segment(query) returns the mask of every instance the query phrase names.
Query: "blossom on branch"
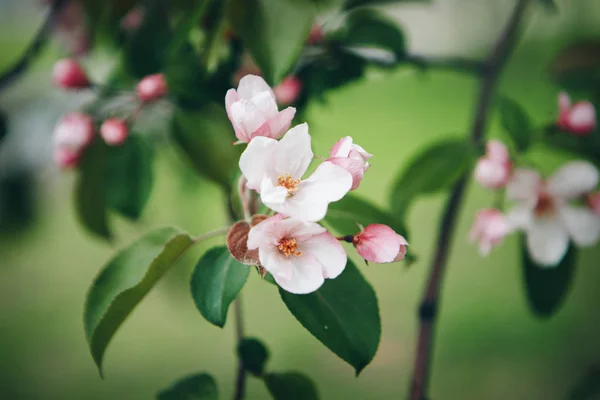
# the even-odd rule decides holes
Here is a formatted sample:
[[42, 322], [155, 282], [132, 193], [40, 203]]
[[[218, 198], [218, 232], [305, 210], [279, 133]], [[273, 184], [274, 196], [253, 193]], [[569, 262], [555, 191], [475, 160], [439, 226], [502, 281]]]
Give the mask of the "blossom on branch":
[[353, 140], [349, 135], [337, 141], [330, 151], [330, 158], [326, 160], [342, 168], [343, 168], [351, 174], [353, 179], [352, 186], [350, 190], [354, 190], [358, 187], [370, 165], [367, 160], [371, 158], [372, 154], [368, 153], [359, 145], [353, 144]]
[[403, 260], [406, 254], [408, 243], [404, 237], [396, 233], [393, 229], [386, 225], [380, 224], [370, 224], [354, 236], [352, 242], [360, 256], [367, 261], [377, 263], [388, 263]]
[[286, 105], [293, 104], [296, 100], [300, 94], [302, 89], [302, 83], [299, 78], [291, 75], [285, 78], [276, 86], [273, 89], [274, 94], [278, 104], [282, 105]]
[[80, 154], [87, 145], [93, 140], [94, 134], [94, 125], [91, 116], [78, 112], [72, 112], [62, 117], [56, 126], [52, 135], [52, 139], [54, 150], [54, 160], [57, 165], [62, 168], [74, 167], [79, 162]]
[[86, 88], [90, 86], [90, 83], [85, 71], [77, 61], [73, 59], [62, 59], [55, 63], [53, 70], [53, 81], [56, 86], [65, 89], [75, 89]]
[[146, 103], [151, 102], [157, 100], [162, 97], [166, 96], [168, 89], [167, 83], [164, 74], [154, 74], [145, 77], [139, 82], [136, 88], [136, 92], [138, 97], [141, 102]]
[[110, 118], [103, 122], [100, 128], [100, 135], [108, 145], [119, 145], [123, 143], [126, 139], [128, 135], [128, 127], [126, 121], [118, 118]]
[[479, 245], [479, 251], [480, 255], [485, 256], [489, 254], [492, 248], [500, 244], [506, 235], [508, 235], [512, 230], [510, 223], [504, 214], [499, 210], [491, 208], [487, 208], [477, 212], [473, 225], [469, 234], [470, 241], [477, 241]]
[[581, 101], [572, 105], [571, 100], [568, 94], [564, 92], [560, 92], [558, 99], [559, 109], [559, 115], [556, 125], [563, 130], [579, 136], [583, 136], [588, 134], [595, 130], [596, 126], [596, 113], [593, 104], [587, 101]]
[[510, 177], [512, 165], [508, 151], [502, 142], [495, 140], [490, 140], [486, 146], [486, 154], [478, 160], [474, 172], [474, 177], [476, 181], [484, 187], [495, 189], [506, 186]]

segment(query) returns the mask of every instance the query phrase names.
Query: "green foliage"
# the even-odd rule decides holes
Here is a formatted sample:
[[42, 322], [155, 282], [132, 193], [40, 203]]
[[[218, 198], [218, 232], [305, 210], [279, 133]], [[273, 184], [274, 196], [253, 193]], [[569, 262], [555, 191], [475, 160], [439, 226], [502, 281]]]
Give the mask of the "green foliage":
[[474, 160], [475, 152], [474, 147], [465, 139], [447, 139], [431, 146], [412, 159], [403, 170], [392, 186], [391, 201], [391, 208], [394, 215], [404, 216], [412, 202], [419, 196], [434, 193], [451, 187], [471, 166]]
[[298, 0], [230, 0], [228, 7], [228, 15], [231, 25], [240, 37], [260, 69], [264, 77], [269, 84], [274, 85], [287, 75], [296, 61], [306, 40], [316, 15], [316, 7], [308, 1]]
[[102, 359], [107, 346], [117, 330], [135, 307], [171, 267], [175, 262], [193, 243], [192, 239], [189, 235], [174, 228], [163, 228], [148, 233], [129, 246], [119, 252], [104, 266], [92, 285], [87, 296], [84, 312], [84, 322], [86, 335], [93, 358], [102, 374]]
[[304, 375], [294, 372], [288, 372], [284, 373], [270, 373], [264, 376], [265, 383], [273, 399], [278, 400], [317, 400], [319, 397], [316, 388], [311, 380]]
[[576, 265], [576, 250], [572, 243], [562, 261], [556, 267], [548, 267], [537, 265], [529, 256], [524, 238], [522, 238], [522, 263], [523, 267], [525, 288], [528, 301], [532, 311], [536, 316], [544, 318], [550, 317], [556, 313], [565, 300], [574, 277], [574, 272]]
[[600, 395], [600, 367], [596, 365], [588, 369], [585, 375], [578, 379], [576, 383], [570, 391], [565, 400], [592, 400], [597, 399]]
[[235, 298], [246, 282], [250, 268], [238, 262], [232, 257], [227, 248], [223, 246], [211, 249], [200, 259], [194, 270], [191, 281], [191, 294], [198, 309], [207, 321], [222, 328], [226, 322], [227, 312], [230, 304]]
[[106, 198], [108, 207], [133, 220], [138, 220], [150, 196], [153, 182], [152, 164], [153, 154], [153, 148], [138, 135], [130, 135], [126, 141], [120, 146], [114, 146], [109, 149], [108, 156], [108, 166], [106, 182]]
[[239, 358], [242, 360], [245, 370], [256, 376], [261, 376], [264, 372], [265, 365], [269, 357], [269, 354], [267, 349], [262, 342], [254, 338], [246, 338], [241, 340], [237, 350]]
[[379, 343], [381, 332], [379, 312], [377, 300], [374, 290], [363, 277], [355, 265], [349, 260], [343, 273], [337, 278], [325, 281], [324, 285], [315, 292], [303, 295], [294, 295], [279, 288], [280, 295], [289, 310], [306, 329], [332, 351], [355, 368], [357, 375], [373, 359]]
[[595, 91], [597, 94], [600, 90], [600, 40], [587, 40], [573, 43], [562, 50], [556, 57], [552, 63], [551, 73], [553, 78], [563, 87], [569, 91]]
[[531, 144], [532, 138], [533, 125], [528, 115], [522, 107], [515, 101], [506, 97], [500, 97], [498, 104], [500, 115], [501, 123], [504, 128], [519, 151], [526, 151]]
[[218, 400], [218, 389], [215, 381], [213, 377], [205, 373], [201, 373], [184, 378], [177, 382], [167, 389], [159, 393], [156, 400]]
[[86, 148], [79, 166], [79, 171], [75, 191], [75, 206], [80, 221], [90, 232], [107, 239], [112, 237], [108, 224], [106, 193], [106, 178], [108, 147], [101, 138], [97, 137], [91, 145]]
[[8, 121], [6, 116], [4, 112], [0, 111], [0, 143], [6, 136], [8, 132]]
[[227, 117], [224, 107], [212, 103], [198, 111], [188, 111], [180, 108], [176, 110], [173, 122], [173, 138], [180, 148], [187, 156], [191, 163], [199, 173], [228, 189], [232, 181], [232, 178], [238, 169], [238, 161], [243, 149], [239, 146], [231, 145], [235, 140], [233, 129]]
[[594, 163], [600, 168], [600, 136], [597, 131], [585, 136], [576, 136], [572, 134], [564, 132], [553, 126], [551, 126], [543, 133], [543, 142], [547, 145], [559, 151], [568, 152], [575, 156], [585, 158]]

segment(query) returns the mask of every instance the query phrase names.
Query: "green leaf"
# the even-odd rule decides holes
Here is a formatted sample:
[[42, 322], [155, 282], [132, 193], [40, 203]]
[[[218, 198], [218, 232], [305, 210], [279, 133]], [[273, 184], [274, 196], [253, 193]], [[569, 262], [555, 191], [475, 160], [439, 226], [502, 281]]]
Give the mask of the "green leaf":
[[260, 69], [262, 74], [269, 84], [274, 85], [287, 75], [299, 56], [310, 30], [316, 15], [316, 7], [308, 2], [300, 0], [233, 0], [229, 2], [228, 14], [231, 26], [235, 29]]
[[250, 268], [240, 263], [233, 258], [225, 246], [212, 248], [200, 259], [193, 273], [191, 281], [191, 293], [197, 307], [206, 320], [215, 325], [223, 327], [226, 321], [227, 313], [230, 304], [235, 298], [246, 282]]
[[538, 0], [539, 4], [540, 3], [548, 9], [548, 10], [553, 11], [557, 11], [558, 9], [557, 5], [555, 0]]
[[238, 355], [242, 362], [246, 370], [256, 376], [261, 376], [264, 372], [264, 368], [269, 356], [268, 351], [262, 342], [254, 338], [245, 338], [238, 344]]
[[108, 148], [102, 139], [96, 138], [92, 144], [86, 148], [79, 166], [79, 172], [76, 184], [75, 193], [75, 203], [77, 214], [81, 223], [92, 233], [107, 239], [111, 239], [111, 233], [108, 224], [106, 197], [106, 180], [107, 158]]
[[561, 86], [569, 91], [582, 91], [586, 92], [595, 91], [600, 87], [600, 40], [596, 39], [594, 40], [588, 40], [572, 43], [560, 51], [552, 62], [551, 75]]
[[600, 135], [594, 133], [584, 136], [576, 136], [562, 131], [556, 127], [553, 126], [546, 129], [542, 138], [545, 144], [561, 152], [568, 152], [578, 157], [582, 157], [594, 163], [600, 168]]
[[334, 353], [354, 367], [357, 375], [373, 359], [380, 340], [381, 331], [378, 305], [374, 290], [364, 278], [354, 264], [349, 260], [342, 274], [335, 279], [327, 280], [321, 288], [315, 292], [304, 295], [294, 295], [279, 288], [280, 296], [290, 311], [303, 326]]
[[534, 314], [543, 318], [547, 318], [553, 315], [560, 307], [566, 299], [574, 274], [576, 263], [576, 250], [572, 244], [570, 246], [562, 261], [556, 267], [550, 267], [537, 265], [529, 256], [524, 238], [522, 238], [522, 260], [526, 293], [530, 307]]
[[600, 398], [600, 366], [596, 365], [592, 365], [583, 376], [578, 379], [564, 400], [592, 400]]
[[430, 0], [346, 0], [344, 8], [347, 10], [358, 7], [380, 5], [388, 4], [411, 3], [419, 3], [430, 2]]
[[391, 201], [391, 207], [393, 215], [405, 215], [412, 201], [418, 196], [437, 192], [451, 187], [471, 166], [475, 157], [475, 149], [469, 142], [463, 139], [447, 139], [433, 145], [411, 160], [409, 164], [403, 170], [392, 186]]
[[137, 135], [132, 135], [120, 146], [114, 146], [109, 149], [108, 160], [108, 173], [106, 181], [107, 199], [108, 207], [133, 220], [138, 220], [150, 196], [153, 181], [152, 166], [152, 159], [153, 155], [152, 148], [141, 138]]
[[512, 99], [505, 97], [500, 97], [498, 104], [501, 123], [503, 127], [507, 132], [519, 151], [526, 151], [530, 145], [531, 141], [531, 136], [533, 129], [532, 123], [528, 115], [522, 107]]
[[407, 231], [404, 225], [398, 217], [395, 217], [388, 212], [377, 207], [365, 200], [353, 194], [348, 194], [342, 200], [330, 204], [324, 221], [337, 232], [342, 235], [356, 234], [359, 230], [357, 223], [366, 226], [374, 223], [385, 224], [389, 226], [397, 232], [407, 238]]
[[229, 188], [233, 177], [238, 168], [238, 161], [243, 148], [231, 144], [236, 140], [231, 124], [228, 119], [224, 107], [211, 103], [199, 111], [187, 111], [183, 109], [176, 110], [173, 122], [173, 137], [183, 152], [187, 155], [190, 162], [199, 173], [220, 184], [225, 188]]
[[107, 346], [117, 330], [135, 307], [162, 277], [182, 254], [194, 243], [189, 235], [174, 228], [169, 227], [156, 230], [145, 235], [129, 246], [119, 252], [104, 266], [92, 285], [88, 293], [84, 313], [85, 331], [93, 358], [102, 374], [102, 359]]
[[167, 389], [159, 393], [156, 400], [218, 400], [218, 389], [215, 381], [213, 377], [204, 373], [197, 374], [187, 377], [177, 382]]
[[267, 374], [264, 378], [265, 383], [273, 399], [278, 400], [315, 400], [319, 399], [318, 393], [316, 388], [312, 381], [309, 378], [302, 374], [294, 372], [287, 372], [285, 373], [273, 373]]

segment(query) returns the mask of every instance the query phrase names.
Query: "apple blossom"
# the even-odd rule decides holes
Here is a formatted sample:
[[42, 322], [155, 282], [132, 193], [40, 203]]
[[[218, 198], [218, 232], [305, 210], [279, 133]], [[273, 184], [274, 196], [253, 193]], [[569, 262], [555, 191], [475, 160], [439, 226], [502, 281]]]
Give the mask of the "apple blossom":
[[568, 94], [564, 92], [561, 92], [558, 97], [559, 111], [559, 116], [557, 122], [557, 126], [563, 130], [579, 136], [587, 135], [596, 129], [596, 113], [593, 104], [587, 101], [581, 101], [572, 105], [571, 100]]
[[128, 127], [126, 121], [118, 118], [110, 118], [103, 122], [100, 128], [100, 135], [108, 145], [119, 145], [123, 143], [126, 139], [128, 135]]
[[476, 181], [486, 188], [500, 188], [505, 186], [508, 182], [510, 177], [512, 166], [509, 153], [505, 146], [502, 142], [495, 140], [490, 140], [486, 146], [486, 154], [478, 160], [474, 172], [474, 177]]
[[265, 137], [257, 137], [251, 141], [240, 157], [239, 166], [247, 181], [247, 187], [260, 193], [262, 202], [271, 209], [287, 216], [308, 221], [317, 221], [323, 219], [326, 213], [329, 203], [340, 200], [350, 189], [352, 185], [352, 176], [344, 169], [329, 162], [324, 162], [318, 166], [311, 176], [303, 180], [302, 178], [313, 158], [313, 153], [311, 149], [311, 140], [308, 130], [308, 125], [304, 123], [290, 129], [281, 141]]
[[56, 86], [66, 89], [71, 89], [86, 88], [90, 86], [89, 80], [84, 70], [76, 60], [72, 59], [63, 59], [56, 62], [53, 68], [53, 81]]
[[154, 74], [145, 77], [139, 82], [136, 88], [136, 92], [138, 97], [140, 101], [145, 103], [153, 101], [165, 96], [168, 91], [167, 83], [165, 78], [163, 74]]
[[499, 210], [491, 208], [487, 208], [477, 212], [473, 225], [469, 234], [470, 241], [478, 241], [479, 245], [479, 251], [480, 255], [484, 256], [489, 254], [492, 248], [500, 244], [504, 237], [512, 231], [510, 222], [503, 213]]
[[350, 190], [354, 190], [358, 187], [370, 165], [367, 161], [372, 155], [364, 150], [360, 145], [353, 144], [353, 140], [350, 136], [346, 136], [335, 143], [330, 152], [330, 158], [326, 160], [346, 170], [352, 175], [353, 181], [352, 186]]
[[67, 169], [76, 167], [78, 165], [81, 154], [81, 151], [74, 151], [67, 148], [62, 147], [54, 148], [53, 157], [54, 161], [57, 166], [62, 169]]
[[587, 202], [588, 206], [596, 215], [600, 215], [600, 192], [593, 192], [595, 193], [590, 193], [587, 197]]
[[272, 275], [279, 286], [290, 293], [303, 294], [314, 292], [323, 284], [325, 279], [333, 279], [340, 275], [344, 269], [347, 261], [346, 253], [340, 243], [319, 224], [291, 218], [285, 218], [280, 213], [250, 228], [247, 245], [249, 250], [258, 249], [259, 258], [261, 266]]
[[377, 263], [388, 263], [402, 260], [406, 254], [408, 243], [404, 237], [396, 233], [393, 229], [386, 225], [380, 224], [370, 224], [355, 235], [353, 237], [352, 242], [360, 256], [367, 261]]
[[76, 152], [83, 150], [83, 148], [91, 142], [94, 136], [94, 125], [91, 116], [84, 113], [76, 112], [72, 112], [62, 117], [55, 128], [53, 134], [53, 141], [55, 148], [60, 148]]
[[579, 247], [595, 245], [600, 236], [600, 217], [586, 207], [581, 207], [570, 204], [570, 201], [578, 199], [595, 189], [599, 179], [599, 172], [593, 164], [583, 161], [574, 161], [566, 164], [547, 180], [542, 180], [538, 172], [530, 169], [517, 169], [507, 187], [507, 197], [517, 203], [507, 215], [511, 224], [516, 228], [523, 230], [527, 236], [527, 248], [533, 260], [542, 266], [554, 266], [560, 262], [568, 248], [569, 240]]
[[276, 86], [273, 89], [274, 94], [278, 104], [282, 105], [286, 105], [294, 103], [300, 94], [302, 87], [302, 82], [297, 77], [290, 75], [285, 78]]
[[261, 77], [254, 75], [246, 75], [241, 79], [237, 91], [231, 88], [227, 93], [225, 99], [227, 114], [232, 124], [239, 143], [247, 143], [256, 137], [262, 136], [277, 139], [281, 137], [289, 128], [296, 111], [294, 107], [289, 107], [279, 112], [277, 106], [275, 95], [269, 86]]

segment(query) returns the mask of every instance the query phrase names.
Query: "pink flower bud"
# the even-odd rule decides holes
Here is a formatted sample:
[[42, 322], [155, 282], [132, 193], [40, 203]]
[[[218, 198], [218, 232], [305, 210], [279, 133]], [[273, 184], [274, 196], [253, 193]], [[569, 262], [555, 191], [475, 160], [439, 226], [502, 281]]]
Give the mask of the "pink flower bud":
[[584, 136], [590, 133], [596, 129], [596, 116], [595, 109], [592, 103], [585, 101], [578, 102], [571, 106], [571, 100], [567, 93], [561, 92], [558, 97], [559, 111], [559, 116], [556, 124], [560, 129], [571, 133], [577, 136]]
[[127, 124], [124, 120], [117, 118], [110, 118], [103, 122], [100, 128], [100, 135], [108, 145], [119, 145], [123, 143], [126, 139], [128, 135], [128, 128]]
[[510, 160], [509, 154], [504, 144], [496, 140], [492, 140], [487, 143], [486, 150], [486, 155], [480, 158], [476, 165], [474, 173], [475, 180], [484, 187], [496, 189], [506, 186], [510, 177], [512, 169], [512, 164]]
[[589, 207], [596, 215], [600, 215], [600, 192], [594, 192], [589, 194], [587, 198], [587, 202]]
[[58, 147], [54, 149], [53, 158], [55, 163], [59, 168], [64, 169], [68, 169], [73, 168], [77, 166], [79, 162], [81, 152], [71, 150], [67, 148]]
[[150, 102], [158, 99], [165, 96], [168, 91], [167, 84], [165, 78], [163, 74], [155, 74], [144, 77], [138, 84], [136, 89], [137, 95], [140, 101], [145, 102]]
[[360, 145], [353, 144], [353, 140], [349, 135], [336, 142], [330, 151], [330, 158], [326, 160], [338, 166], [343, 168], [351, 174], [353, 179], [351, 190], [357, 189], [370, 165], [367, 160], [371, 158], [373, 154], [367, 153]]
[[286, 105], [293, 104], [298, 97], [301, 91], [302, 86], [302, 82], [298, 78], [294, 76], [288, 76], [282, 80], [280, 84], [276, 86], [273, 90], [277, 101], [280, 105]]
[[311, 28], [311, 30], [307, 39], [307, 44], [312, 45], [316, 45], [322, 43], [324, 40], [324, 35], [321, 26], [317, 24], [314, 24]]
[[406, 252], [406, 247], [408, 243], [405, 238], [398, 234], [391, 228], [382, 224], [371, 224], [355, 235], [354, 234], [353, 243], [356, 248], [358, 253], [367, 261], [377, 263], [386, 263], [398, 261], [404, 259]]
[[88, 114], [77, 112], [73, 112], [62, 117], [55, 128], [53, 135], [53, 139], [54, 147], [72, 151], [73, 152], [79, 152], [92, 141], [94, 134], [94, 126], [92, 118]]
[[73, 89], [86, 88], [90, 86], [90, 83], [84, 70], [76, 60], [72, 59], [64, 59], [55, 63], [53, 70], [53, 81], [56, 86], [66, 89]]
[[469, 235], [471, 241], [479, 241], [479, 251], [482, 256], [488, 255], [492, 248], [500, 244], [504, 237], [510, 233], [510, 225], [506, 217], [499, 210], [491, 208], [480, 210], [476, 215], [475, 220]]

